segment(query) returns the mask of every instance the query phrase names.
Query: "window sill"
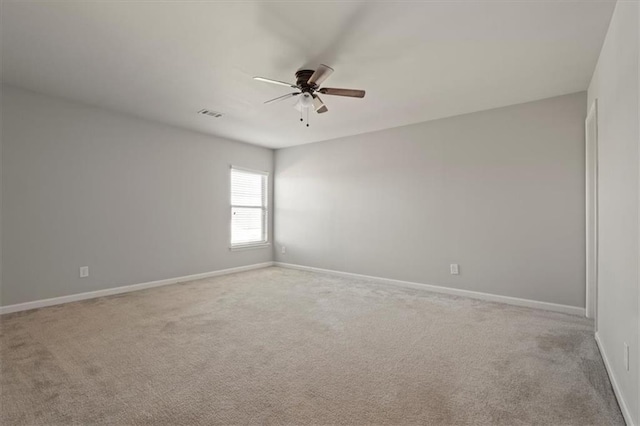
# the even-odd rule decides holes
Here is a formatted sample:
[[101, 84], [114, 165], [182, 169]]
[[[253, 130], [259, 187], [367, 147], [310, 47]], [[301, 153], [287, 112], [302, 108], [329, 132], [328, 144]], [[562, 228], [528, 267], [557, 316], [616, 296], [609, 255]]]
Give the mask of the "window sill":
[[267, 248], [271, 246], [272, 245], [269, 242], [265, 243], [256, 243], [237, 245], [230, 246], [229, 249], [231, 251], [240, 251], [245, 250], [256, 249]]

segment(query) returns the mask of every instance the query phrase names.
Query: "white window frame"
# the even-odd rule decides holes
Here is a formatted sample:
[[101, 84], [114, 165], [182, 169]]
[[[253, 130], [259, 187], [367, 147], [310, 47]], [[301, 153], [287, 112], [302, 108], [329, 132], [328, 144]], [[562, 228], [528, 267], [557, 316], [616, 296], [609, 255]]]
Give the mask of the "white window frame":
[[[269, 184], [270, 172], [257, 170], [231, 165], [229, 166], [229, 201], [230, 205], [229, 212], [229, 248], [231, 251], [263, 248], [270, 247], [269, 236]], [[261, 208], [262, 212], [263, 239], [260, 241], [245, 243], [232, 243], [233, 221], [233, 209], [238, 207], [251, 208], [256, 208], [255, 206], [237, 205], [232, 202], [232, 196], [231, 175], [234, 170], [262, 175], [265, 179], [264, 190], [264, 203]]]

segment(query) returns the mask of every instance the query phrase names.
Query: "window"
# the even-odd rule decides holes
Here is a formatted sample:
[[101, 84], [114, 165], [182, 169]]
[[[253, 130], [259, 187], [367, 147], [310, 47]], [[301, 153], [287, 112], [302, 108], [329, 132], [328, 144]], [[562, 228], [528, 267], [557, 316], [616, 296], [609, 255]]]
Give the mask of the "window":
[[232, 166], [230, 174], [231, 188], [231, 248], [247, 248], [264, 246], [268, 244], [268, 232], [267, 228], [268, 214], [267, 203], [268, 173], [242, 169]]

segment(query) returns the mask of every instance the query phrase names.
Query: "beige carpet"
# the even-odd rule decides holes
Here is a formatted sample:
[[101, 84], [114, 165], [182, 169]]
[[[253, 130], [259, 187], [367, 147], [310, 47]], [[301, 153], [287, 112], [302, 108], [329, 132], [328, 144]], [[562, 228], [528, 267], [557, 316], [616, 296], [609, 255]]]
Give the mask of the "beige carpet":
[[583, 318], [386, 286], [365, 281], [278, 268], [270, 268], [4, 316], [1, 320], [1, 424], [28, 424], [141, 424], [173, 425], [184, 424], [297, 424], [562, 425], [624, 424], [592, 335], [592, 323]]

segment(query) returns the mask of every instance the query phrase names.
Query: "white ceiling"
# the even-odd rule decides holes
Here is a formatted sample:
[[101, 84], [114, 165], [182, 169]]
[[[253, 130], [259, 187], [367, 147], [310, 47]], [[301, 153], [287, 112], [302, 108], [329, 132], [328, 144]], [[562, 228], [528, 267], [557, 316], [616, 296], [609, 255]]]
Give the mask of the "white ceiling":
[[[233, 139], [276, 148], [323, 140], [586, 90], [613, 10], [614, 1], [476, 1], [384, 2], [214, 2], [90, 1], [2, 2], [2, 78], [5, 83]], [[365, 99], [322, 96], [330, 112], [312, 115], [310, 128], [303, 127], [291, 100], [263, 106], [264, 101], [288, 92], [287, 88], [251, 80], [255, 75], [294, 82], [294, 72], [301, 67], [313, 68], [323, 62], [336, 70], [324, 85], [368, 90]], [[195, 114], [204, 107], [226, 114], [218, 119]]]

